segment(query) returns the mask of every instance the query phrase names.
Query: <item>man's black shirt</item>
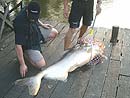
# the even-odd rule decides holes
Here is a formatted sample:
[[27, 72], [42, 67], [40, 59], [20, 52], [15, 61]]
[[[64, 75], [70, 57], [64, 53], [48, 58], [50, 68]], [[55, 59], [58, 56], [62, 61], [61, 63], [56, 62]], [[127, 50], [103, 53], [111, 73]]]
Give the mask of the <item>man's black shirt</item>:
[[14, 20], [13, 23], [15, 34], [15, 44], [22, 45], [22, 46], [24, 50], [26, 49], [30, 49], [37, 50], [41, 51], [40, 42], [43, 38], [42, 38], [40, 30], [38, 25], [39, 25], [38, 21], [31, 22], [28, 18], [27, 15], [26, 8], [25, 8], [21, 10]]

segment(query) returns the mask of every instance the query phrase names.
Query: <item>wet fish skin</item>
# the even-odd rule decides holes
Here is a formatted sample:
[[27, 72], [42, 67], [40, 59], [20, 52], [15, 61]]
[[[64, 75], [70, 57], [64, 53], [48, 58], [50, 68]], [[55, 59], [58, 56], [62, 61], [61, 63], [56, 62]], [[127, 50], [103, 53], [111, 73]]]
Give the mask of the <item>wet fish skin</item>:
[[41, 80], [43, 77], [49, 79], [65, 81], [67, 79], [69, 71], [70, 72], [71, 72], [77, 68], [82, 66], [87, 63], [91, 60], [97, 55], [102, 55], [103, 53], [104, 48], [105, 48], [103, 44], [100, 42], [94, 42], [92, 46], [92, 47], [88, 45], [80, 46], [78, 46], [74, 48], [70, 51], [61, 59], [57, 62], [46, 69], [42, 71], [35, 76], [33, 76], [29, 78], [20, 79], [15, 82], [15, 84], [22, 85], [20, 86], [27, 85], [29, 89], [29, 94], [34, 96], [37, 95], [41, 84]]

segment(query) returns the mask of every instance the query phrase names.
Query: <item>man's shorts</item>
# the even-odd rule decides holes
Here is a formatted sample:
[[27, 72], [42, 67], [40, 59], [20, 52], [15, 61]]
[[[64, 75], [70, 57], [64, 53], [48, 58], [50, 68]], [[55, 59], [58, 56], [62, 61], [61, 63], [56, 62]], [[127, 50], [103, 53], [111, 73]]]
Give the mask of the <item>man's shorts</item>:
[[[37, 63], [38, 62], [42, 59], [43, 59], [43, 56], [39, 50], [35, 50], [29, 49], [28, 50], [24, 50], [24, 55], [28, 57], [27, 58], [31, 60], [33, 63]], [[44, 38], [45, 42], [47, 41], [51, 32], [51, 30], [54, 28], [48, 29], [46, 29], [40, 26], [39, 27], [41, 31], [41, 33]]]
[[41, 33], [44, 38], [45, 42], [49, 40], [48, 39], [52, 29], [47, 29], [40, 26], [39, 27], [41, 31]]
[[70, 13], [69, 18], [70, 29], [71, 28], [78, 28], [79, 27], [81, 18], [83, 17], [83, 25], [90, 26], [93, 19], [93, 10], [94, 0], [85, 0], [87, 1], [83, 0], [73, 0]]
[[34, 63], [36, 63], [43, 59], [43, 56], [40, 51], [36, 50], [34, 50], [28, 49], [30, 50], [25, 50], [24, 53], [25, 56], [28, 56], [26, 57]]

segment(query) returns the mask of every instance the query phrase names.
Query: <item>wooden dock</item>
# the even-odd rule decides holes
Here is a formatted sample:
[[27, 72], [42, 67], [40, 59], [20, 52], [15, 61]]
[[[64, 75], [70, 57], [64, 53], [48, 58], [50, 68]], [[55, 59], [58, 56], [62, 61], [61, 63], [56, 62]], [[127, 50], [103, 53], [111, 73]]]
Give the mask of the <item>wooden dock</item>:
[[[87, 66], [87, 65], [80, 68], [69, 74], [67, 82], [65, 82], [50, 80], [43, 79], [42, 81], [40, 90], [37, 96], [34, 97], [29, 95], [28, 90], [26, 87], [14, 86], [14, 81], [20, 78], [19, 69], [19, 64], [16, 55], [14, 47], [14, 33], [10, 33], [9, 35], [4, 38], [0, 44], [0, 98], [130, 98], [130, 58], [129, 60], [130, 52], [130, 31], [129, 29], [121, 28], [119, 29], [118, 40], [120, 41], [113, 46], [110, 42], [112, 31], [111, 29], [103, 28], [96, 28], [94, 29], [98, 31], [97, 32], [95, 37], [103, 41], [106, 47], [105, 50], [105, 54], [108, 58], [101, 64], [96, 65], [95, 67], [93, 66]], [[68, 28], [68, 24], [62, 23], [61, 23], [54, 21], [44, 20], [45, 23], [48, 23], [53, 25], [59, 32], [60, 33], [55, 40], [46, 44], [42, 45], [43, 53], [44, 57], [47, 62], [48, 66], [52, 64], [59, 59], [60, 59], [63, 54], [63, 39]], [[39, 72], [40, 71], [32, 67], [28, 64], [29, 66], [29, 71], [27, 75], [28, 78], [28, 76], [32, 76]]]
[[20, 6], [22, 9], [22, 0], [18, 0], [20, 1], [15, 5], [14, 6], [12, 9], [9, 9], [9, 8], [11, 4], [12, 0], [0, 0], [0, 8], [4, 9], [3, 10], [3, 12], [0, 10], [0, 41], [2, 38], [4, 30], [6, 27], [6, 25], [12, 29], [13, 29], [12, 20], [13, 19], [9, 19], [11, 18], [9, 17], [11, 13], [12, 12], [18, 8]]

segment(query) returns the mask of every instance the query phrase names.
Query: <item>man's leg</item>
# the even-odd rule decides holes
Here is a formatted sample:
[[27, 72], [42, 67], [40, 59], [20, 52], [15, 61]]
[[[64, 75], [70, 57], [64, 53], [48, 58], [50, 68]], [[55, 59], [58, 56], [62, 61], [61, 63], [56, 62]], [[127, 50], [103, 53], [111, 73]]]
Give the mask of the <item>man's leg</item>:
[[58, 31], [54, 28], [44, 29], [46, 28], [40, 27], [41, 33], [44, 38], [45, 42], [52, 40], [58, 35]]
[[88, 26], [84, 25], [82, 25], [80, 29], [79, 38], [83, 38], [82, 37], [87, 30], [88, 28]]
[[35, 67], [39, 69], [43, 68], [46, 64], [45, 60], [43, 56], [40, 51], [36, 50], [25, 50], [25, 51], [24, 55], [29, 62]]
[[72, 48], [71, 42], [72, 44], [71, 40], [72, 41], [73, 34], [75, 33], [76, 29], [74, 28], [69, 28], [69, 29], [65, 36], [64, 41], [64, 50], [66, 50]]
[[73, 34], [75, 33], [77, 28], [79, 28], [79, 26], [83, 11], [82, 6], [82, 4], [78, 1], [80, 0], [73, 0], [72, 4], [71, 9], [68, 20], [69, 24], [69, 28], [70, 27], [67, 33], [66, 34], [64, 41], [64, 50], [66, 50], [70, 48], [72, 48], [72, 44], [71, 46]]
[[87, 31], [88, 27], [89, 26], [83, 25], [82, 25], [80, 29], [80, 31], [78, 39], [78, 43], [84, 43], [84, 39], [83, 36], [86, 31]]

